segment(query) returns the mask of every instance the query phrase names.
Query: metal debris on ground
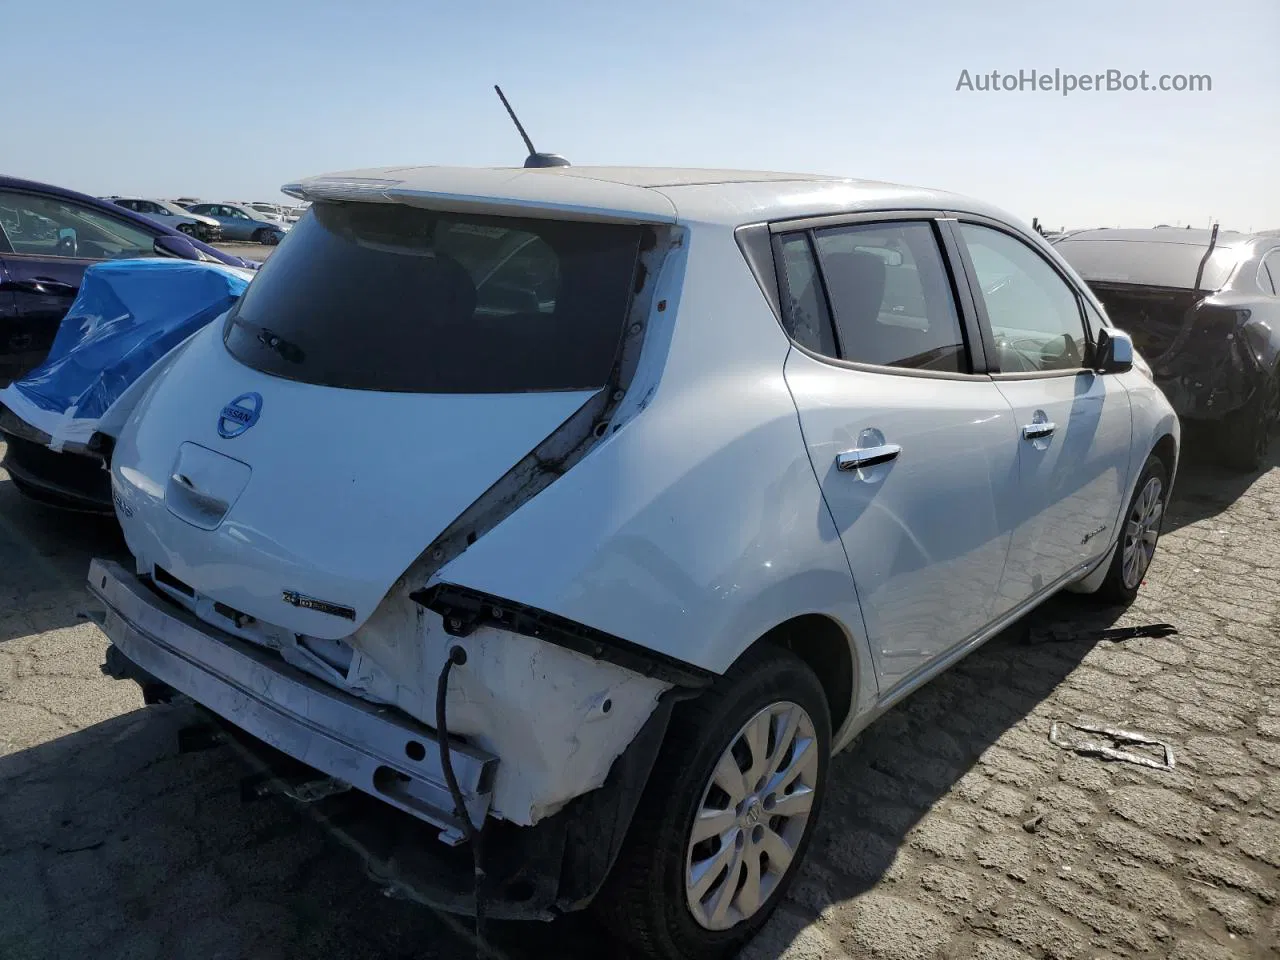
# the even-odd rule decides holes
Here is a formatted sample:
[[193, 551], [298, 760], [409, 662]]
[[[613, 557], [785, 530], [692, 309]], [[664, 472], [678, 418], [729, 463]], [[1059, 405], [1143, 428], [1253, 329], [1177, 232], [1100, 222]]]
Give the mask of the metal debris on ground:
[[[1079, 754], [1132, 763], [1160, 770], [1172, 770], [1175, 765], [1173, 750], [1170, 744], [1148, 735], [1115, 728], [1077, 722], [1053, 721], [1049, 737], [1051, 743]], [[1121, 749], [1094, 739], [1075, 739], [1062, 736], [1063, 727], [1086, 733], [1100, 734], [1118, 743], [1134, 744], [1159, 748], [1163, 753], [1163, 760], [1138, 753]]]
[[1086, 640], [1117, 642], [1143, 638], [1162, 638], [1178, 634], [1178, 630], [1174, 625], [1166, 623], [1156, 623], [1139, 626], [1112, 628], [1094, 632], [1077, 632], [1070, 630], [1029, 628], [1024, 641], [1029, 644]]

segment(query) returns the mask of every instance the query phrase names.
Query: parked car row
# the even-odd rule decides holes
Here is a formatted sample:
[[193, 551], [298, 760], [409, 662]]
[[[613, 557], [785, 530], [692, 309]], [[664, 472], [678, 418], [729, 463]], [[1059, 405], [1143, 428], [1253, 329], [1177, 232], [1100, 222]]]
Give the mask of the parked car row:
[[222, 240], [253, 242], [275, 246], [292, 226], [274, 205], [260, 204], [188, 202], [184, 205], [169, 201], [113, 196], [104, 199], [173, 227], [207, 242]]
[[217, 220], [193, 212], [172, 201], [156, 200], [134, 197], [113, 196], [102, 199], [172, 227], [183, 233], [197, 238], [206, 243], [213, 243], [222, 240], [221, 227]]
[[252, 242], [268, 245], [277, 245], [289, 230], [291, 225], [261, 212], [246, 204], [230, 203], [196, 203], [187, 208], [190, 212], [211, 218], [218, 223], [224, 240]]

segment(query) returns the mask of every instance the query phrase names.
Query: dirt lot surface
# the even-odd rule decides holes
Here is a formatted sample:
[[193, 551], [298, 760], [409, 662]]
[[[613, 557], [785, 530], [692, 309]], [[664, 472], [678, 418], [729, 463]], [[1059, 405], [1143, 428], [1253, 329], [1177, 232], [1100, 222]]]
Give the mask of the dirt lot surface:
[[[895, 958], [1148, 957], [1206, 960], [1280, 955], [1280, 465], [1245, 479], [1193, 464], [1184, 467], [1155, 566], [1136, 606], [1123, 614], [1058, 599], [890, 712], [835, 762], [827, 808], [807, 866], [782, 910], [745, 954], [752, 959]], [[136, 687], [100, 675], [105, 638], [81, 616], [89, 600], [82, 586], [90, 556], [125, 554], [112, 525], [28, 506], [0, 472], [0, 957], [18, 958], [254, 958], [462, 958], [474, 955], [459, 926], [420, 907], [382, 896], [321, 819], [282, 800], [241, 804], [238, 786], [247, 769], [228, 748], [178, 755], [174, 732], [190, 719], [185, 707], [143, 707]], [[1170, 772], [1078, 755], [1049, 743], [1051, 722], [1081, 719], [1146, 731], [1172, 743], [1177, 766]], [[553, 925], [502, 925], [494, 939], [509, 958], [626, 956], [584, 918]], [[1098, 641], [1095, 631], [1115, 624], [1173, 623], [1177, 636], [1120, 642]]]
[[229, 254], [251, 260], [265, 261], [276, 248], [272, 246], [252, 243], [227, 243], [221, 242], [212, 245], [217, 249]]

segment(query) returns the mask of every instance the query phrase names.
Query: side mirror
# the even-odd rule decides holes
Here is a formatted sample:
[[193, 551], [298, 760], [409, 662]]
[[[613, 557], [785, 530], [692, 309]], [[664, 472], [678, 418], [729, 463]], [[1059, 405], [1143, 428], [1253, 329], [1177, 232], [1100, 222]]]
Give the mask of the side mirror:
[[1099, 374], [1115, 374], [1127, 372], [1132, 369], [1134, 361], [1134, 351], [1132, 339], [1128, 334], [1117, 330], [1103, 328], [1099, 330], [1095, 350], [1095, 359], [1094, 366]]
[[200, 260], [201, 256], [197, 248], [185, 237], [164, 234], [156, 237], [153, 246], [154, 251], [158, 256], [178, 258], [188, 260]]

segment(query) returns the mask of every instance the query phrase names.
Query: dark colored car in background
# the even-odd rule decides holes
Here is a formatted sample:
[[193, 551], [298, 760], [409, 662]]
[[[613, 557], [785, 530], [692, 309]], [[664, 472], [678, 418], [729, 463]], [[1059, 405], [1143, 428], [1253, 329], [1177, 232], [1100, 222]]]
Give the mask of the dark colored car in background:
[[255, 270], [258, 264], [220, 251], [167, 226], [106, 201], [63, 188], [25, 180], [0, 176], [0, 387], [41, 364], [50, 349], [61, 320], [76, 297], [85, 268], [98, 261], [163, 256], [219, 262]]
[[1113, 324], [1128, 333], [1177, 413], [1187, 425], [1210, 423], [1223, 461], [1240, 470], [1255, 470], [1263, 463], [1280, 411], [1280, 236], [1161, 227], [1150, 229], [1100, 229], [1071, 232], [1055, 241], [1055, 246], [1102, 301]]

